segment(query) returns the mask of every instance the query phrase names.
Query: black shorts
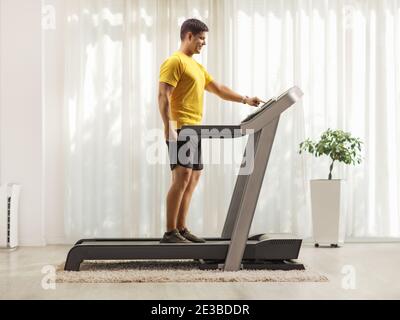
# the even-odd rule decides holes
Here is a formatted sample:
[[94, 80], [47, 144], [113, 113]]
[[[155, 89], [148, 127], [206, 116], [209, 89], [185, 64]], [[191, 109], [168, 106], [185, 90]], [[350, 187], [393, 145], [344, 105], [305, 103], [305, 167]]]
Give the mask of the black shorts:
[[175, 169], [177, 165], [188, 168], [198, 171], [203, 170], [203, 166], [201, 150], [201, 139], [196, 136], [191, 136], [185, 137], [179, 136], [180, 130], [177, 130], [178, 136], [178, 141], [166, 141], [167, 144], [171, 170]]

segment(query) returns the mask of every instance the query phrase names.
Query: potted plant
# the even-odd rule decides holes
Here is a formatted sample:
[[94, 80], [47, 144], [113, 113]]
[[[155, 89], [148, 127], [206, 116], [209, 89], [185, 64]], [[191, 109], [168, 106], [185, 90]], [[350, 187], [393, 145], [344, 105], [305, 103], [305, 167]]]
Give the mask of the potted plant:
[[361, 163], [361, 149], [362, 141], [358, 138], [352, 137], [350, 133], [345, 132], [341, 130], [334, 130], [329, 129], [321, 135], [320, 141], [314, 142], [308, 138], [301, 143], [299, 153], [308, 152], [312, 154], [316, 157], [326, 156], [330, 157], [331, 163], [329, 169], [328, 179], [310, 180], [313, 229], [313, 234], [316, 248], [321, 244], [327, 244], [333, 247], [338, 247], [339, 243], [344, 243], [345, 226], [345, 212], [344, 208], [345, 184], [344, 180], [338, 179], [332, 179], [332, 171], [336, 162], [341, 162], [348, 165], [352, 164], [355, 165]]

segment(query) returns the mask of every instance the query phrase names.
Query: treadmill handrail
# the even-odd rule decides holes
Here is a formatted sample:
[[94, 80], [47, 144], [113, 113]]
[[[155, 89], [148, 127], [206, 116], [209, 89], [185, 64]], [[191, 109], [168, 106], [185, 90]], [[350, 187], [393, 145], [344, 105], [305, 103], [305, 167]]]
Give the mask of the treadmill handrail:
[[277, 98], [271, 105], [261, 112], [249, 120], [242, 123], [241, 125], [242, 131], [253, 130], [256, 132], [267, 126], [277, 118], [287, 109], [300, 100], [303, 95], [301, 89], [295, 86], [288, 90]]
[[241, 137], [246, 134], [241, 130], [241, 125], [192, 125], [188, 126], [183, 126], [180, 131], [178, 139], [185, 140], [186, 137], [191, 136], [195, 136], [199, 137], [203, 139], [213, 139], [234, 138]]
[[183, 139], [188, 136], [196, 136], [203, 139], [220, 138], [234, 138], [241, 137], [248, 134], [256, 132], [267, 126], [278, 117], [287, 109], [299, 100], [300, 100], [303, 95], [301, 89], [296, 86], [294, 86], [282, 94], [277, 98], [270, 99], [266, 104], [265, 110], [254, 112], [258, 113], [251, 117], [248, 116], [240, 125], [193, 125], [183, 126], [178, 136]]

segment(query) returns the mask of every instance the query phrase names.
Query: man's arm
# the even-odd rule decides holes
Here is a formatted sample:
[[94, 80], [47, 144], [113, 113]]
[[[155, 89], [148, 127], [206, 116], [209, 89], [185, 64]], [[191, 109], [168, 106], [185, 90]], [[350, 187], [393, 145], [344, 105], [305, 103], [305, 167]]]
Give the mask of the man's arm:
[[159, 105], [159, 109], [164, 125], [164, 130], [165, 138], [168, 140], [176, 140], [176, 133], [170, 125], [170, 119], [169, 115], [170, 107], [170, 103], [172, 92], [174, 89], [174, 87], [166, 83], [160, 82], [159, 85], [158, 101]]
[[226, 86], [218, 83], [215, 81], [211, 81], [206, 87], [205, 89], [210, 92], [215, 94], [221, 98], [228, 101], [238, 102], [246, 104], [257, 107], [260, 103], [264, 102], [262, 100], [256, 97], [248, 98], [250, 97], [244, 96], [243, 96], [235, 92]]

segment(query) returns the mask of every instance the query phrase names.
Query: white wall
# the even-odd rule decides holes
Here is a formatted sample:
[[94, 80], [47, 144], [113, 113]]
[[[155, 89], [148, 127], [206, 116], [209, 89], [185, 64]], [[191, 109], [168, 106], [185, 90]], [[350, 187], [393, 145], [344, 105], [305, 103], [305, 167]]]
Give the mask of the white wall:
[[42, 103], [42, 89], [41, 72], [42, 68], [41, 43], [41, 0], [0, 0], [0, 183], [18, 183], [22, 185], [20, 208], [20, 245], [45, 245], [44, 230], [44, 213], [43, 208], [44, 198], [44, 173], [42, 129], [43, 122]]
[[[43, 0], [43, 13], [42, 9], [42, 0], [0, 0], [0, 183], [17, 183], [23, 186], [21, 194], [19, 228], [21, 245], [31, 245], [60, 244], [65, 243], [64, 230], [64, 178], [62, 109], [63, 104], [64, 62], [64, 32], [62, 23], [58, 23], [57, 19], [65, 8], [65, 0]], [[44, 28], [42, 31], [42, 17], [44, 22]], [[53, 19], [55, 24], [51, 25]]]
[[63, 150], [64, 146], [63, 139], [63, 124], [62, 119], [64, 75], [64, 33], [63, 24], [59, 22], [58, 18], [64, 15], [60, 14], [64, 10], [65, 1], [61, 0], [45, 0], [43, 9], [44, 27], [43, 38], [44, 50], [43, 71], [45, 98], [44, 104], [45, 120], [45, 170], [44, 174], [45, 180], [45, 206], [44, 210], [45, 222], [45, 239], [48, 244], [60, 244], [65, 243], [64, 230], [64, 173]]

